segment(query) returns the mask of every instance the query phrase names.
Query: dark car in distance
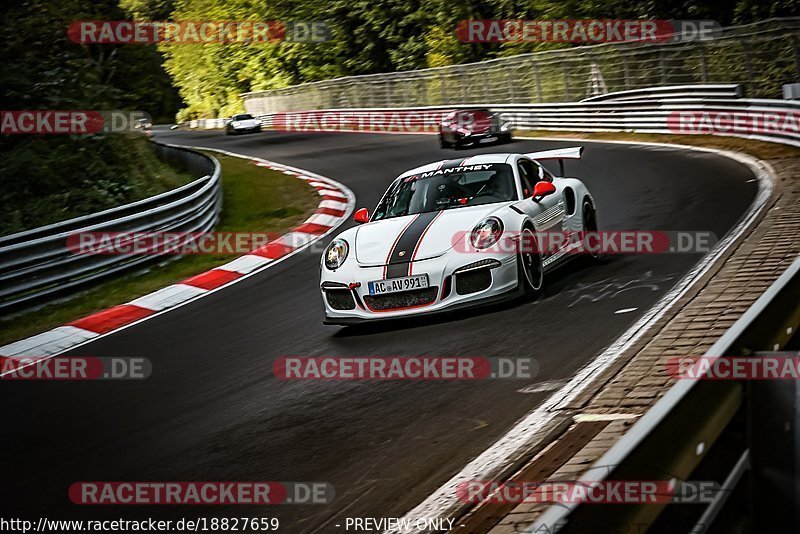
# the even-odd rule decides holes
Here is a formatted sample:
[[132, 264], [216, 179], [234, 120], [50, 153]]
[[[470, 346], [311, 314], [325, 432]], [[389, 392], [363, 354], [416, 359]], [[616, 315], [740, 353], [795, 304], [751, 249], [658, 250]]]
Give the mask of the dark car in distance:
[[513, 137], [512, 123], [504, 119], [501, 114], [482, 109], [457, 110], [450, 113], [441, 121], [439, 136], [441, 148], [459, 148], [491, 143], [503, 143], [510, 142]]

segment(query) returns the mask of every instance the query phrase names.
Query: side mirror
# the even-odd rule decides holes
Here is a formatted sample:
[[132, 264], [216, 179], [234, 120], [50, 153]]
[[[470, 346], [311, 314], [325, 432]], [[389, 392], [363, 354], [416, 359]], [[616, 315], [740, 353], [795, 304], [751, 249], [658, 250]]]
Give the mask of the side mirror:
[[369, 222], [369, 211], [365, 208], [359, 208], [355, 213], [353, 218], [355, 222], [360, 224]]
[[532, 199], [538, 202], [538, 199], [547, 196], [556, 192], [556, 188], [551, 182], [545, 181], [541, 181], [535, 184]]

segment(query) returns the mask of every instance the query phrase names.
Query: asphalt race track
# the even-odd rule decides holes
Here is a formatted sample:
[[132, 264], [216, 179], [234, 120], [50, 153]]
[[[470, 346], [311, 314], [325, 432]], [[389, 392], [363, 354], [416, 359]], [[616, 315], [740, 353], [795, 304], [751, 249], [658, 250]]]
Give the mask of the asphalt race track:
[[[414, 507], [552, 393], [519, 392], [534, 383], [566, 380], [630, 326], [698, 261], [698, 254], [609, 256], [593, 267], [579, 262], [547, 278], [545, 297], [534, 303], [513, 302], [479, 311], [361, 328], [325, 327], [318, 287], [319, 256], [308, 250], [224, 290], [75, 350], [74, 356], [145, 356], [153, 362], [153, 374], [148, 380], [124, 382], [3, 382], [0, 388], [4, 417], [1, 502], [7, 516], [61, 519], [76, 517], [280, 517], [282, 532], [341, 532], [344, 517], [396, 517]], [[705, 230], [722, 237], [747, 210], [758, 189], [752, 174], [745, 165], [711, 154], [664, 148], [587, 142], [583, 161], [567, 163], [567, 174], [584, 179], [596, 198], [600, 229]], [[158, 132], [159, 141], [224, 149], [308, 169], [344, 183], [357, 195], [357, 206], [373, 208], [386, 186], [398, 173], [420, 164], [479, 152], [439, 150], [435, 137], [411, 135], [265, 133], [231, 138], [219, 132]], [[534, 380], [503, 380], [464, 382], [283, 382], [272, 376], [272, 360], [287, 355], [528, 356], [537, 358], [541, 374]], [[66, 489], [75, 481], [327, 481], [336, 488], [336, 501], [329, 506], [227, 507], [78, 507], [69, 502]], [[481, 148], [481, 152], [527, 152], [576, 144], [572, 142], [518, 141], [510, 145]]]

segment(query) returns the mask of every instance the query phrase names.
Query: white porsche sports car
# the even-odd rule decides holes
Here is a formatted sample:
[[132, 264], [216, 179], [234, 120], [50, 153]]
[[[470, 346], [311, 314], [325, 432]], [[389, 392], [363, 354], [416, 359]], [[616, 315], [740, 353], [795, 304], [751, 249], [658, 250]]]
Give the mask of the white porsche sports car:
[[260, 121], [249, 114], [239, 114], [231, 117], [225, 124], [225, 131], [227, 135], [243, 134], [250, 133], [257, 133], [262, 131], [262, 129]]
[[347, 325], [367, 321], [444, 311], [487, 303], [522, 295], [534, 297], [541, 291], [544, 273], [558, 266], [571, 257], [569, 241], [558, 242], [556, 246], [519, 246], [537, 239], [543, 234], [568, 235], [596, 231], [596, 205], [586, 186], [579, 179], [554, 176], [538, 162], [549, 159], [559, 159], [563, 176], [563, 159], [580, 159], [583, 147], [574, 147], [527, 154], [486, 154], [428, 164], [403, 173], [389, 186], [371, 217], [365, 207], [356, 211], [353, 219], [362, 224], [344, 231], [327, 246], [321, 260], [321, 288], [325, 309], [325, 324]]

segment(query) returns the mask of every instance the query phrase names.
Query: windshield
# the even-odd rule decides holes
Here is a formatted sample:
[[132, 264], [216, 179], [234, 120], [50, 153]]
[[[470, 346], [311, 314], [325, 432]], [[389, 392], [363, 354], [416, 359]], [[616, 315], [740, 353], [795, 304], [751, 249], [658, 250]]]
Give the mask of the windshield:
[[413, 214], [470, 206], [518, 200], [511, 166], [504, 164], [476, 164], [415, 174], [395, 181], [377, 207], [373, 220], [377, 220]]
[[248, 114], [239, 114], [241, 115], [237, 115], [233, 116], [232, 120], [237, 121], [248, 120], [253, 119], [252, 115]]

